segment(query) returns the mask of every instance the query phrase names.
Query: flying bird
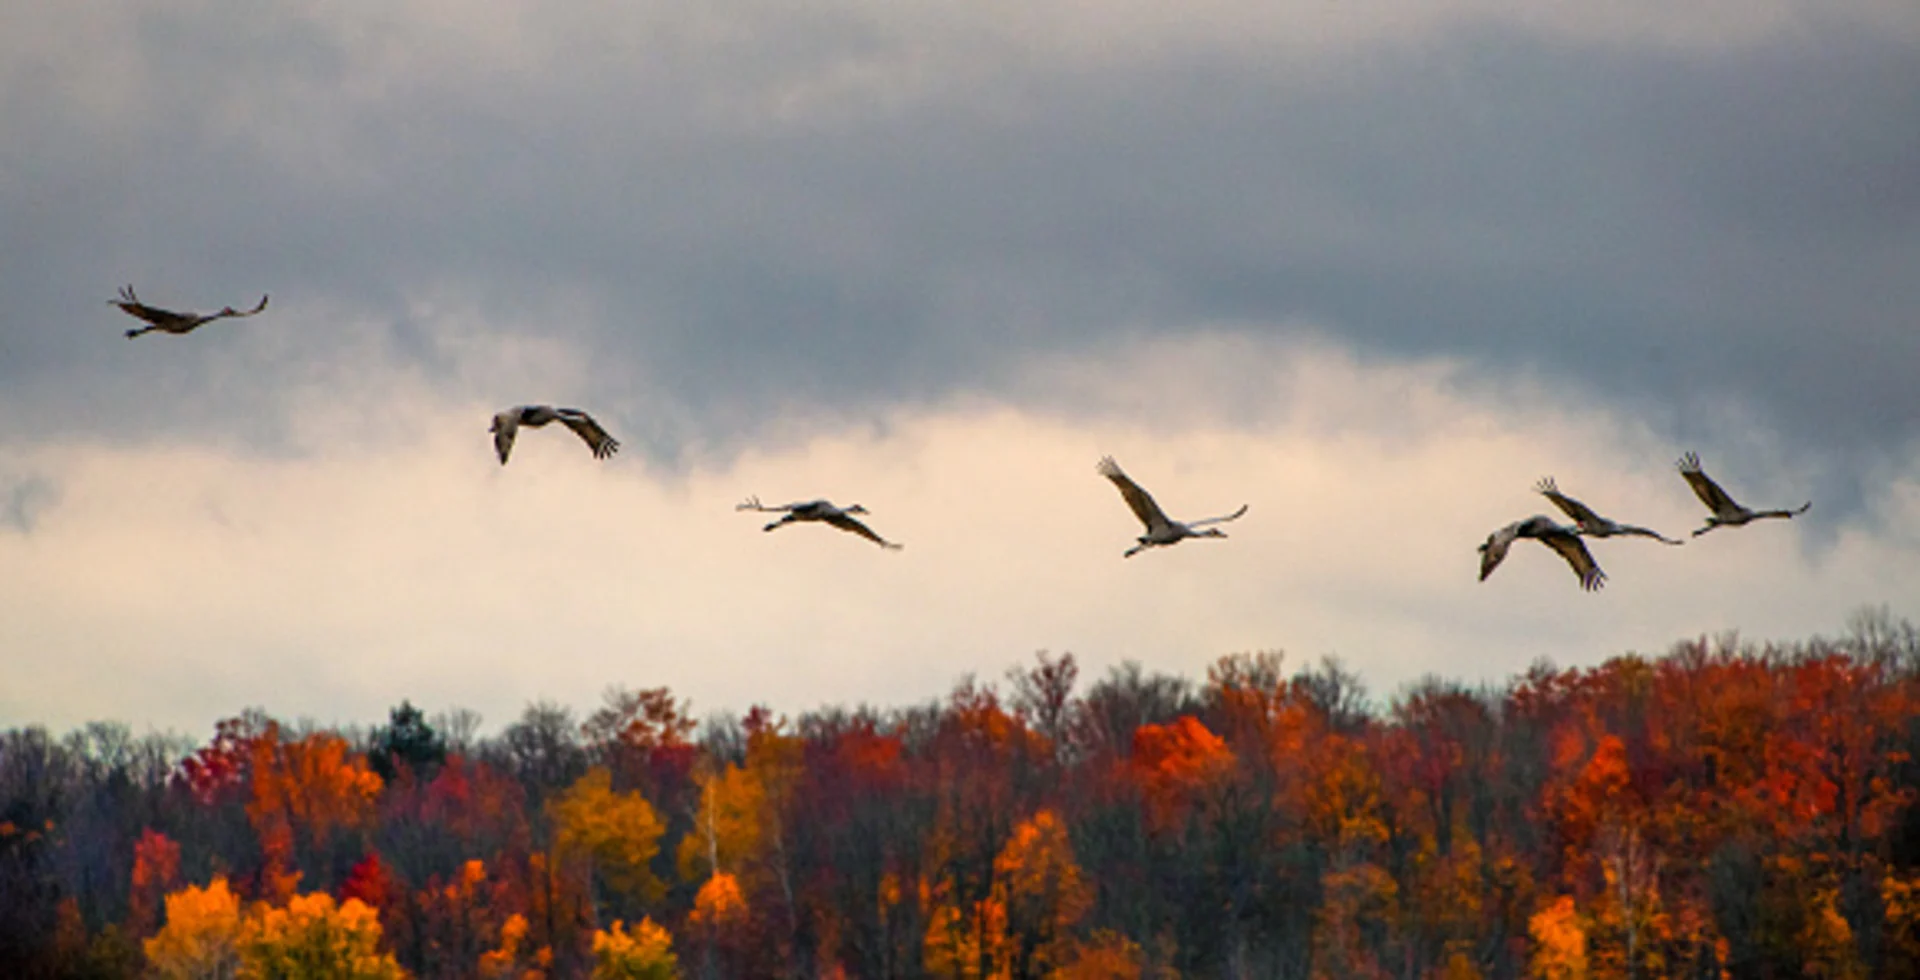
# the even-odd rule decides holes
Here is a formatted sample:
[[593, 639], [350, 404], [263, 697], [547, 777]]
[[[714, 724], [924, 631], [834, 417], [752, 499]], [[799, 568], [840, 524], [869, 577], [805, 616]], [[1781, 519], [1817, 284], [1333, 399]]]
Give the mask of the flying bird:
[[523, 426], [533, 428], [541, 427], [555, 421], [561, 422], [577, 434], [590, 448], [596, 459], [606, 459], [617, 451], [619, 444], [601, 425], [585, 412], [570, 408], [558, 408], [542, 405], [523, 405], [495, 414], [489, 431], [493, 434], [495, 448], [501, 464], [506, 465], [519, 428]]
[[1249, 508], [1245, 505], [1228, 515], [1187, 522], [1174, 521], [1167, 516], [1148, 493], [1126, 475], [1111, 456], [1101, 458], [1097, 468], [1098, 472], [1113, 482], [1132, 511], [1145, 526], [1147, 533], [1137, 538], [1138, 544], [1124, 553], [1122, 557], [1130, 557], [1150, 547], [1169, 546], [1187, 538], [1206, 537], [1226, 538], [1226, 534], [1218, 529], [1195, 530], [1204, 526], [1232, 521], [1244, 515]]
[[835, 506], [826, 500], [822, 499], [770, 507], [763, 505], [756, 495], [735, 507], [737, 511], [753, 511], [784, 514], [781, 518], [765, 526], [763, 530], [769, 532], [789, 524], [807, 521], [818, 521], [861, 536], [889, 550], [899, 550], [904, 546], [885, 540], [852, 515], [869, 513], [864, 507], [857, 503], [843, 509]]
[[1695, 537], [1721, 526], [1740, 526], [1757, 519], [1772, 518], [1791, 518], [1808, 510], [1811, 505], [1810, 500], [1797, 508], [1760, 511], [1753, 511], [1737, 503], [1702, 470], [1700, 461], [1696, 453], [1689, 451], [1677, 461], [1680, 472], [1703, 503], [1713, 512], [1708, 518], [1705, 526], [1692, 532]]
[[1650, 529], [1631, 525], [1624, 525], [1600, 516], [1581, 502], [1565, 495], [1560, 492], [1553, 478], [1549, 476], [1539, 481], [1535, 489], [1545, 496], [1574, 521], [1580, 533], [1586, 536], [1600, 538], [1622, 535], [1650, 537], [1671, 545], [1682, 545], [1682, 541], [1669, 538]]
[[1557, 524], [1546, 516], [1538, 515], [1514, 522], [1492, 533], [1479, 547], [1481, 558], [1480, 580], [1484, 581], [1504, 559], [1512, 543], [1519, 538], [1531, 538], [1552, 549], [1567, 561], [1579, 579], [1583, 588], [1590, 591], [1601, 588], [1606, 577], [1586, 547], [1577, 528]]
[[258, 306], [249, 311], [241, 312], [229, 306], [213, 314], [182, 313], [150, 306], [140, 302], [131, 284], [120, 289], [120, 299], [107, 301], [130, 315], [147, 322], [148, 326], [126, 331], [126, 336], [130, 339], [152, 331], [159, 331], [172, 334], [186, 334], [202, 325], [219, 319], [248, 317], [260, 313], [268, 305], [268, 296], [264, 294]]

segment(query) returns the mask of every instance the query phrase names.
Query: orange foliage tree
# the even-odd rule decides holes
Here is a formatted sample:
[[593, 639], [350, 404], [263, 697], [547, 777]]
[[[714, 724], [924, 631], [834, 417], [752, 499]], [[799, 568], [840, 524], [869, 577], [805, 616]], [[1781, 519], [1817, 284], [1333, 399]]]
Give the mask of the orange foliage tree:
[[330, 845], [336, 832], [359, 830], [371, 819], [383, 782], [339, 735], [317, 732], [293, 741], [283, 741], [278, 723], [269, 721], [263, 731], [250, 742], [249, 768], [252, 793], [245, 810], [261, 841], [264, 858], [259, 887], [261, 898], [284, 903], [303, 874], [296, 866], [296, 852], [320, 853]]
[[1206, 792], [1228, 777], [1234, 769], [1235, 756], [1225, 743], [1194, 716], [1184, 715], [1169, 723], [1141, 725], [1134, 733], [1130, 769], [1142, 787], [1152, 824], [1166, 830], [1179, 824], [1195, 806], [1204, 802]]

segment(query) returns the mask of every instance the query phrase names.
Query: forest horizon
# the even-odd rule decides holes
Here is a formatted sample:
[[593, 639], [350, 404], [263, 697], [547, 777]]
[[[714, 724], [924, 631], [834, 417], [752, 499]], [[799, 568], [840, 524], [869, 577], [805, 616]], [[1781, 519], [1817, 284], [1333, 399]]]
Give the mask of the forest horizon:
[[57, 737], [38, 725], [0, 731], [0, 959], [31, 977], [341, 976], [346, 977], [1521, 977], [1920, 976], [1920, 628], [1879, 608], [1856, 612], [1845, 635], [1776, 642], [1704, 637], [1582, 668], [1537, 664], [1499, 686], [1428, 677], [1380, 701], [1333, 658], [1292, 668], [1278, 651], [1222, 655], [1201, 679], [1148, 671], [1130, 662], [1085, 679], [1072, 653], [1039, 652], [995, 683], [965, 676], [942, 698], [897, 708], [827, 706], [788, 717], [760, 708], [699, 719], [670, 689], [613, 686], [589, 713], [540, 700], [491, 733], [470, 710], [427, 714], [402, 697], [382, 725], [330, 727], [247, 708], [198, 738], [97, 721]]

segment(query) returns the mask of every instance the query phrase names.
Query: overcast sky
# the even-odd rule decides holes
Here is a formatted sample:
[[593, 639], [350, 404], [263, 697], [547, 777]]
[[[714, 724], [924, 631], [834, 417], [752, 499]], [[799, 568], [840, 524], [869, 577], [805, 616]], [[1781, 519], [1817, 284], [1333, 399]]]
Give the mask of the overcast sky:
[[[1124, 659], [1193, 677], [1231, 651], [1284, 649], [1296, 666], [1337, 654], [1383, 698], [1422, 674], [1500, 681], [1539, 657], [1577, 665], [1725, 629], [1780, 639], [1835, 632], [1862, 605], [1920, 617], [1920, 8], [1908, 0], [1719, 0], [1558, 5], [1510, 0], [901, 4], [876, 0], [608, 3], [0, 0], [0, 699], [0, 725], [113, 719], [197, 732], [249, 705], [325, 721], [378, 722], [396, 702], [477, 709], [496, 727], [537, 697], [590, 709], [606, 685], [668, 686], [708, 711], [916, 702], [1048, 651], [1071, 651], [1096, 675]], [[1556, 556], [1526, 542], [1483, 584], [1473, 547], [1498, 525], [1551, 508], [1529, 488], [1542, 475], [1609, 516], [1684, 536], [1705, 514], [1672, 467], [1688, 449], [1746, 505], [1815, 505], [1803, 518], [1714, 533], [1678, 549], [1638, 540], [1594, 542], [1609, 585], [1586, 595]], [[1252, 507], [1229, 535], [1121, 560], [1139, 527], [1093, 464], [1110, 452], [1178, 518]], [[510, 467], [494, 462], [486, 429], [493, 411], [529, 401], [589, 409], [626, 445], [601, 463], [561, 428], [524, 432]], [[748, 496], [861, 502], [900, 554], [818, 526], [767, 533], [731, 505]], [[130, 341], [110, 298], [126, 282], [157, 306], [201, 310], [273, 300], [260, 317]]]

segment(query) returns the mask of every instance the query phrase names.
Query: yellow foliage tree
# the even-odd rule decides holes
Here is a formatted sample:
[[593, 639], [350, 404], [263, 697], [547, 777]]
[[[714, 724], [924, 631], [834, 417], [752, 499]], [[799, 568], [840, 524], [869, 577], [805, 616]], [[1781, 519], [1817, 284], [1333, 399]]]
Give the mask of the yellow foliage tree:
[[480, 980], [544, 980], [552, 959], [550, 949], [544, 947], [530, 957], [525, 949], [529, 925], [525, 916], [516, 913], [509, 916], [500, 928], [500, 946], [481, 955], [478, 965]]
[[996, 891], [1006, 909], [1012, 941], [1007, 951], [1014, 961], [1007, 966], [1016, 975], [1041, 974], [1064, 961], [1070, 930], [1092, 907], [1093, 893], [1074, 857], [1067, 829], [1051, 809], [1042, 809], [1018, 825], [994, 861]]
[[[944, 977], [981, 978], [1045, 976], [1084, 953], [1073, 945], [1070, 929], [1091, 909], [1094, 895], [1073, 855], [1066, 827], [1052, 810], [1043, 809], [1017, 825], [995, 857], [989, 894], [971, 903], [955, 900], [952, 881], [923, 886], [923, 902], [932, 909], [923, 943], [923, 961], [927, 972]], [[1082, 970], [1096, 970], [1091, 960]]]
[[1447, 951], [1445, 959], [1437, 980], [1482, 980], [1482, 974], [1467, 950], [1456, 945]]
[[1571, 896], [1562, 896], [1529, 919], [1529, 933], [1536, 945], [1530, 962], [1529, 975], [1537, 980], [1584, 980], [1590, 975], [1587, 951], [1587, 934]]
[[673, 938], [665, 929], [652, 922], [650, 918], [644, 918], [631, 933], [626, 932], [622, 921], [616, 920], [609, 931], [596, 930], [592, 946], [595, 962], [592, 974], [593, 980], [671, 980], [678, 977], [678, 960], [671, 948]]
[[1806, 920], [1798, 938], [1798, 946], [1808, 955], [1804, 970], [1808, 976], [1849, 980], [1867, 976], [1866, 968], [1859, 961], [1854, 933], [1846, 918], [1839, 912], [1837, 887], [1818, 888], [1807, 900]]
[[260, 906], [244, 921], [239, 942], [243, 961], [242, 980], [400, 980], [405, 974], [390, 954], [380, 951], [381, 929], [376, 910], [354, 898], [337, 905], [328, 893], [315, 893], [293, 897], [285, 908]]
[[996, 897], [990, 896], [977, 902], [965, 913], [949, 901], [937, 904], [932, 911], [923, 945], [925, 970], [931, 975], [954, 980], [1009, 980], [1012, 976], [1005, 905]]
[[596, 766], [549, 804], [555, 824], [555, 846], [560, 855], [585, 858], [609, 889], [617, 894], [642, 903], [659, 902], [666, 887], [649, 868], [664, 828], [651, 805], [636, 791], [621, 793], [612, 791], [610, 771]]
[[144, 949], [153, 975], [164, 980], [228, 980], [237, 976], [240, 965], [239, 942], [241, 923], [238, 897], [230, 890], [225, 877], [217, 877], [205, 888], [190, 886], [164, 897], [166, 924], [156, 935], [144, 942]]
[[694, 774], [701, 802], [693, 831], [682, 839], [677, 856], [678, 866], [683, 879], [694, 880], [729, 869], [738, 872], [743, 861], [756, 859], [761, 848], [763, 810], [766, 804], [765, 788], [755, 772], [730, 764], [717, 771], [704, 766]]
[[683, 837], [676, 857], [681, 878], [692, 881], [724, 873], [732, 876], [744, 895], [771, 885], [777, 885], [784, 900], [789, 922], [793, 926], [793, 890], [787, 862], [783, 816], [788, 798], [802, 768], [803, 743], [798, 737], [781, 734], [782, 721], [771, 721], [758, 709], [746, 720], [749, 733], [745, 766], [729, 764], [716, 769], [711, 762], [701, 765], [694, 773], [700, 801], [692, 832]]

